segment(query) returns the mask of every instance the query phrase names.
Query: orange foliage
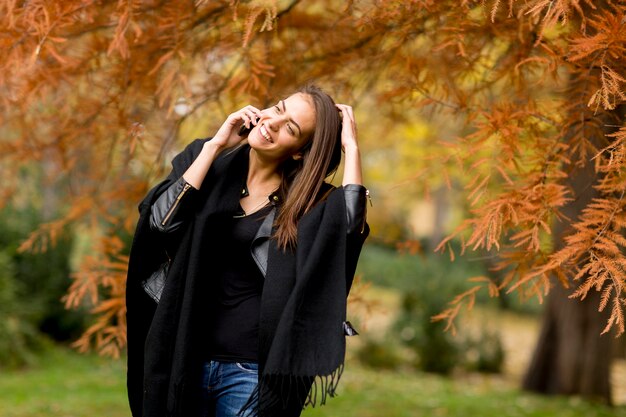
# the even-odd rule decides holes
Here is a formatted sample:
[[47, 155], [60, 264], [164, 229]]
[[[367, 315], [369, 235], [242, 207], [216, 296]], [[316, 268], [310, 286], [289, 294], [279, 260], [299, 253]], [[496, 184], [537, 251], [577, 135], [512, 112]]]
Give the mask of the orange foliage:
[[[69, 307], [89, 302], [97, 319], [77, 344], [83, 349], [95, 344], [99, 350], [117, 356], [125, 344], [124, 293], [126, 246], [114, 236], [133, 231], [137, 203], [152, 183], [162, 176], [184, 126], [210, 119], [213, 127], [246, 96], [260, 105], [313, 78], [354, 104], [365, 95], [374, 99], [379, 110], [371, 119], [389, 117], [402, 120], [402, 108], [421, 108], [464, 120], [462, 137], [444, 142], [433, 159], [444, 178], [472, 177], [465, 187], [471, 212], [453, 235], [464, 240], [464, 248], [499, 251], [501, 269], [508, 273], [499, 284], [478, 280], [478, 287], [457, 298], [440, 319], [450, 320], [483, 287], [493, 295], [515, 289], [525, 295], [542, 297], [549, 291], [551, 274], [574, 288], [572, 296], [583, 298], [590, 291], [603, 291], [601, 308], [613, 309], [608, 326], [623, 331], [625, 259], [623, 255], [625, 142], [623, 119], [626, 35], [626, 5], [618, 1], [563, 0], [451, 1], [422, 0], [370, 2], [253, 0], [180, 1], [142, 0], [112, 2], [31, 0], [0, 2], [0, 101], [0, 152], [4, 177], [13, 179], [25, 163], [48, 163], [65, 204], [61, 216], [37, 229], [22, 245], [23, 250], [43, 249], [71, 225], [82, 225], [92, 236], [91, 254], [84, 259], [65, 300]], [[569, 167], [594, 163], [598, 196], [577, 218], [565, 219], [561, 210], [578, 195], [566, 183]], [[552, 254], [551, 231], [557, 222], [573, 222], [564, 247]], [[19, 190], [14, 182], [6, 182], [0, 190], [5, 202]], [[176, 108], [178, 102], [186, 103], [184, 111]]]

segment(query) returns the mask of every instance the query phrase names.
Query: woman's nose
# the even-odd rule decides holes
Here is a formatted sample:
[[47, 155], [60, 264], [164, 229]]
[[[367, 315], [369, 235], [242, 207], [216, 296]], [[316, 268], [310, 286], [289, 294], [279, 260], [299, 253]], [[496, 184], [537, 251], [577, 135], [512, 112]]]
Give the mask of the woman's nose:
[[268, 128], [272, 130], [272, 131], [276, 131], [279, 129], [280, 123], [280, 118], [275, 116], [269, 118], [266, 124], [267, 124]]

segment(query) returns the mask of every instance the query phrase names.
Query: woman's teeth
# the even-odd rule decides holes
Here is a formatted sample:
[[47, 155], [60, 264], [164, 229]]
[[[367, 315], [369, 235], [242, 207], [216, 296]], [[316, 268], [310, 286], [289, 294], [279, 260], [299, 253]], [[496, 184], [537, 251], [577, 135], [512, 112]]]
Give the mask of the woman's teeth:
[[271, 138], [264, 125], [262, 125], [259, 130], [261, 134], [265, 139], [267, 141], [271, 143]]

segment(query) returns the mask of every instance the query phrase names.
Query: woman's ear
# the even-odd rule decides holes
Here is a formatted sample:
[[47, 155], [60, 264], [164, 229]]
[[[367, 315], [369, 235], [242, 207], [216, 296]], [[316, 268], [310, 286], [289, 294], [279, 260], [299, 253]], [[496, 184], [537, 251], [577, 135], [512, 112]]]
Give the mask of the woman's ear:
[[301, 160], [303, 157], [302, 152], [298, 152], [292, 155], [292, 159], [296, 161]]

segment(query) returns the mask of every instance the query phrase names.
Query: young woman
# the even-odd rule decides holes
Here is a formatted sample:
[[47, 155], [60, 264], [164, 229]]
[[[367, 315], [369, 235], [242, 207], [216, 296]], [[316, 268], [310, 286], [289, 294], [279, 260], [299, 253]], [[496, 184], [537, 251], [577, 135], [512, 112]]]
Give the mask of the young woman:
[[[366, 191], [362, 184], [355, 120], [351, 107], [336, 103], [318, 87], [308, 86], [263, 111], [249, 105], [230, 115], [211, 140], [196, 140], [174, 159], [172, 172], [165, 181], [153, 188], [140, 205], [140, 216], [131, 251], [127, 287], [128, 356], [128, 394], [134, 417], [181, 416], [221, 417], [248, 416], [297, 417], [306, 404], [324, 403], [327, 395], [333, 395], [342, 370], [345, 351], [345, 335], [356, 334], [345, 317], [346, 301], [361, 248], [369, 230], [365, 221]], [[323, 181], [337, 170], [342, 151], [345, 156], [342, 187], [335, 188]]]

